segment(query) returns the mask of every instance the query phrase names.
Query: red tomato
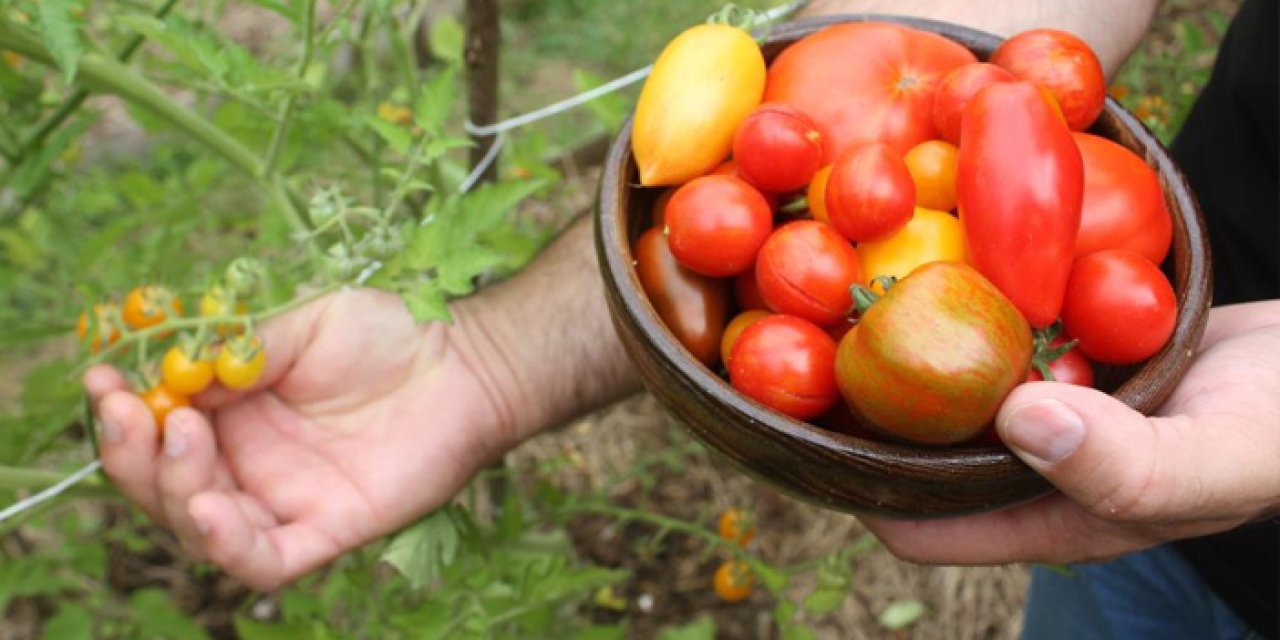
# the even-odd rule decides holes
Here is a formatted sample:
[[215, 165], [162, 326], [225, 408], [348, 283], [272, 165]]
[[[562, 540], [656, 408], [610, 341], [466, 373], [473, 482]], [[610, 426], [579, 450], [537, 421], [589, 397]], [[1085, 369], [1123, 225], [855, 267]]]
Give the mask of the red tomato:
[[911, 218], [916, 198], [916, 186], [901, 153], [882, 143], [870, 143], [855, 148], [835, 162], [827, 180], [825, 202], [826, 214], [831, 225], [847, 239], [859, 242], [884, 239], [904, 227]]
[[1176, 323], [1177, 303], [1173, 289], [1164, 275], [1151, 261], [1134, 252], [1121, 250], [1106, 250], [1078, 258], [1072, 271], [1062, 311], [1064, 330], [1079, 341], [1078, 347], [1088, 356], [1098, 362], [1121, 365], [1139, 362], [1157, 353], [1166, 343], [1172, 334]]
[[753, 310], [769, 310], [768, 306], [760, 292], [756, 278], [756, 269], [749, 269], [734, 277], [733, 287], [734, 291], [734, 298], [739, 309], [744, 311]]
[[866, 22], [832, 25], [802, 39], [783, 50], [768, 69], [764, 101], [791, 104], [809, 115], [816, 123], [824, 141], [824, 162], [831, 163], [859, 144], [876, 141], [886, 142], [901, 155], [918, 143], [937, 137], [932, 114], [935, 88], [944, 75], [956, 67], [977, 61], [968, 49], [940, 35], [887, 23]]
[[650, 228], [641, 235], [634, 248], [637, 274], [643, 288], [661, 319], [678, 340], [697, 359], [709, 367], [714, 366], [718, 358], [721, 336], [729, 314], [729, 290], [726, 282], [697, 274], [679, 265], [668, 247], [667, 239], [659, 228]]
[[755, 188], [739, 178], [725, 175], [711, 175], [698, 178], [680, 187], [672, 197], [666, 208], [666, 219], [670, 248], [682, 265], [701, 274], [714, 277], [728, 277], [743, 272], [751, 267], [761, 246], [772, 230], [772, 212], [767, 201]]
[[1077, 132], [1073, 134], [1081, 154], [1084, 168], [1084, 192], [1080, 226], [1076, 241], [1074, 254], [1076, 258], [1105, 249], [1127, 249], [1140, 254], [1159, 265], [1169, 251], [1172, 235], [1172, 219], [1168, 211], [1158, 176], [1140, 157], [1117, 143], [1095, 135]]
[[1070, 272], [1083, 195], [1083, 166], [1074, 139], [1035, 86], [1025, 82], [996, 83], [977, 93], [966, 108], [963, 123], [964, 135], [957, 164], [957, 188], [960, 219], [963, 223], [970, 262], [1011, 300], [1033, 327], [1046, 327], [1057, 319]]
[[749, 310], [740, 313], [731, 320], [725, 328], [721, 339], [720, 352], [721, 358], [726, 367], [730, 366], [732, 351], [743, 331], [760, 319], [772, 314], [767, 310]]
[[[1093, 387], [1095, 378], [1092, 364], [1076, 345], [1069, 350], [1043, 364], [1049, 371], [1054, 381], [1088, 387]], [[1046, 379], [1041, 373], [1038, 362], [1041, 358], [1041, 354], [1037, 353], [1033, 359], [1033, 366], [1028, 370], [1027, 381], [1042, 381]], [[1047, 347], [1051, 350], [1060, 349], [1068, 343], [1069, 339], [1060, 335], [1052, 340]]]
[[969, 100], [981, 90], [997, 82], [1008, 82], [1017, 80], [1009, 71], [988, 63], [975, 62], [957, 68], [946, 75], [938, 85], [934, 100], [933, 115], [934, 123], [942, 139], [958, 145], [961, 138], [961, 126], [963, 111]]
[[991, 56], [990, 62], [1008, 70], [1020, 79], [1041, 85], [1050, 91], [1057, 101], [1070, 129], [1080, 131], [1088, 129], [1102, 111], [1105, 97], [1105, 79], [1100, 61], [1085, 42], [1069, 32], [1052, 29], [1035, 29], [1022, 32], [1005, 41]]
[[757, 284], [768, 307], [777, 312], [801, 317], [820, 326], [832, 325], [848, 315], [853, 303], [848, 287], [863, 280], [861, 261], [854, 247], [827, 225], [814, 221], [798, 221], [781, 226], [766, 242], [759, 254], [756, 269]]
[[900, 439], [927, 444], [951, 444], [973, 438], [992, 420], [1007, 394], [1024, 379], [1031, 358], [1032, 336], [1028, 324], [1004, 296], [973, 268], [957, 262], [934, 262], [922, 266], [898, 282], [864, 312], [857, 326], [840, 341], [835, 373], [843, 398], [869, 425]]
[[758, 320], [744, 330], [733, 349], [729, 371], [732, 385], [744, 394], [775, 410], [795, 418], [803, 420], [821, 415], [833, 407], [839, 398], [834, 369], [836, 343], [819, 327], [801, 318], [785, 315], [773, 315]]
[[751, 180], [741, 169], [734, 160], [730, 159], [720, 164], [712, 171], [707, 175], [728, 175], [741, 179], [757, 189], [770, 205], [771, 210], [776, 210], [778, 206], [780, 198], [779, 194], [764, 191], [759, 185], [754, 184]]
[[733, 160], [750, 183], [767, 192], [778, 193], [793, 191], [806, 186], [820, 166], [822, 158], [822, 140], [813, 122], [804, 112], [790, 106], [781, 104], [765, 104], [749, 115], [736, 132], [733, 143]]

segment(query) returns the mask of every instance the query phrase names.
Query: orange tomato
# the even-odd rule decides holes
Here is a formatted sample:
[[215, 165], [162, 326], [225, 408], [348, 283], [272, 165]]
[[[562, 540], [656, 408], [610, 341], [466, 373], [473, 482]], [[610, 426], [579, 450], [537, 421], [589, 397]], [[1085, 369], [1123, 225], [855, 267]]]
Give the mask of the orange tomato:
[[122, 317], [126, 326], [134, 330], [146, 329], [166, 321], [171, 311], [174, 317], [181, 316], [184, 311], [181, 302], [167, 288], [151, 285], [133, 288], [126, 297], [122, 309]]
[[166, 352], [162, 359], [161, 366], [162, 380], [167, 387], [176, 392], [186, 395], [193, 395], [202, 391], [210, 385], [214, 378], [214, 363], [207, 353], [193, 355], [184, 347], [175, 344]]
[[958, 151], [956, 146], [948, 142], [940, 140], [929, 140], [916, 145], [903, 157], [916, 188], [916, 202], [917, 206], [940, 211], [950, 211], [954, 209], [957, 201], [956, 190], [956, 170]]
[[828, 164], [819, 169], [809, 183], [806, 194], [807, 203], [812, 217], [820, 222], [829, 223], [829, 218], [826, 208], [826, 189], [832, 166]]
[[743, 509], [733, 508], [723, 512], [718, 520], [718, 531], [721, 538], [744, 547], [753, 539], [756, 533], [755, 523], [750, 513]]
[[755, 577], [750, 568], [744, 561], [737, 560], [723, 562], [717, 569], [713, 578], [713, 586], [716, 593], [723, 601], [731, 603], [740, 602], [750, 596], [754, 587]]
[[93, 317], [91, 321], [88, 312], [80, 314], [77, 323], [76, 330], [77, 336], [83, 341], [92, 335], [89, 345], [90, 352], [96, 353], [104, 346], [108, 346], [118, 341], [122, 335], [115, 319], [119, 311], [117, 305], [110, 303], [95, 304], [92, 311]]
[[158, 434], [162, 437], [164, 432], [166, 418], [174, 409], [191, 406], [189, 398], [170, 389], [162, 383], [154, 386], [139, 395], [151, 412], [156, 424]]

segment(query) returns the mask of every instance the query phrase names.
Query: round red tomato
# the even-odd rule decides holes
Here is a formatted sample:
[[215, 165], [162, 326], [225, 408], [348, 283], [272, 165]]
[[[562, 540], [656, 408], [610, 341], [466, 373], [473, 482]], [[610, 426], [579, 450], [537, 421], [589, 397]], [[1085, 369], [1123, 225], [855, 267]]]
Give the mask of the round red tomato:
[[831, 225], [845, 238], [858, 242], [879, 240], [887, 237], [904, 227], [911, 218], [916, 198], [915, 183], [902, 155], [884, 143], [870, 143], [855, 148], [835, 162], [827, 179], [825, 202], [826, 214]]
[[698, 273], [714, 277], [726, 277], [738, 274], [751, 267], [761, 246], [772, 230], [772, 212], [768, 203], [759, 191], [741, 179], [727, 175], [712, 175], [698, 178], [680, 187], [668, 202], [665, 213], [670, 249], [681, 264]]
[[1105, 97], [1105, 79], [1100, 61], [1085, 42], [1069, 32], [1052, 29], [1035, 29], [1022, 32], [1005, 41], [991, 56], [990, 62], [1008, 70], [1017, 78], [1038, 84], [1049, 90], [1055, 98], [1070, 129], [1080, 131], [1088, 129], [1102, 111]]
[[1092, 134], [1077, 132], [1073, 135], [1081, 153], [1084, 169], [1084, 192], [1080, 226], [1075, 243], [1075, 258], [1106, 249], [1127, 249], [1140, 254], [1159, 265], [1169, 251], [1172, 235], [1172, 219], [1168, 211], [1158, 176], [1140, 157], [1117, 143]]
[[[1048, 369], [1053, 381], [1093, 388], [1095, 378], [1092, 364], [1080, 350], [1077, 345], [1043, 364]], [[1041, 362], [1042, 354], [1038, 353], [1033, 358], [1032, 365], [1028, 372], [1027, 381], [1042, 381], [1046, 379], [1039, 369]], [[1069, 341], [1065, 336], [1058, 336], [1051, 341], [1048, 346], [1048, 350], [1058, 350], [1065, 346]]]
[[764, 104], [746, 119], [736, 132], [733, 143], [733, 157], [739, 169], [750, 183], [767, 192], [778, 193], [793, 191], [806, 186], [820, 166], [823, 154], [821, 137], [812, 120], [805, 113], [794, 107], [782, 104]]
[[743, 331], [732, 351], [729, 371], [732, 385], [744, 394], [773, 409], [797, 419], [805, 420], [823, 414], [834, 406], [839, 396], [835, 375], [836, 344], [822, 329], [807, 320], [788, 315], [774, 315], [757, 320]]
[[1169, 340], [1176, 323], [1177, 303], [1173, 289], [1164, 275], [1151, 261], [1134, 252], [1122, 250], [1105, 250], [1076, 259], [1069, 279], [1062, 311], [1064, 330], [1079, 341], [1078, 346], [1087, 356], [1098, 362], [1121, 365], [1139, 362], [1157, 353]]
[[901, 155], [920, 142], [937, 137], [932, 116], [935, 89], [942, 77], [956, 67], [977, 61], [968, 49], [942, 36], [920, 30], [880, 22], [834, 24], [802, 39], [782, 51], [769, 67], [764, 101], [791, 104], [812, 117], [823, 137], [825, 162], [830, 163], [859, 144], [876, 141], [886, 142]]
[[996, 82], [1008, 82], [1016, 79], [1009, 71], [989, 63], [974, 62], [957, 68], [946, 75], [938, 85], [934, 100], [933, 115], [934, 123], [941, 138], [953, 144], [960, 144], [961, 124], [964, 108], [968, 101], [982, 89]]
[[776, 312], [798, 316], [823, 327], [835, 324], [850, 312], [853, 301], [848, 287], [863, 280], [861, 262], [857, 252], [850, 243], [825, 224], [814, 221], [796, 221], [782, 226], [766, 241], [759, 254], [756, 266], [757, 284], [768, 307]]
[[679, 341], [697, 359], [710, 367], [716, 363], [722, 334], [729, 312], [729, 290], [726, 282], [695, 273], [679, 265], [669, 249], [667, 239], [659, 228], [650, 228], [639, 237], [634, 248], [637, 274], [644, 290], [659, 316]]

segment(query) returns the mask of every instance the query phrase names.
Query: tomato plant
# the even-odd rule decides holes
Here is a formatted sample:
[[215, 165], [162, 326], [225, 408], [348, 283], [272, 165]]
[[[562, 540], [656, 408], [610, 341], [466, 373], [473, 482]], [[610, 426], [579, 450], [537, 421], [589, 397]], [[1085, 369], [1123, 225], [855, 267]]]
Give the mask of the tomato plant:
[[1034, 29], [1019, 33], [1002, 43], [992, 54], [989, 62], [1009, 70], [1016, 77], [1045, 87], [1054, 97], [1069, 128], [1076, 131], [1087, 130], [1102, 111], [1105, 95], [1106, 82], [1100, 62], [1090, 47], [1078, 37], [1068, 32], [1054, 29]]
[[1079, 341], [1079, 348], [1096, 362], [1121, 365], [1139, 362], [1157, 353], [1168, 341], [1176, 325], [1177, 303], [1172, 287], [1162, 272], [1149, 260], [1134, 252], [1122, 250], [1105, 250], [1078, 258], [1072, 269], [1062, 313], [1062, 319], [1065, 331]]
[[649, 300], [666, 326], [695, 358], [709, 367], [715, 365], [723, 331], [728, 318], [730, 293], [726, 282], [698, 274], [681, 266], [669, 248], [667, 238], [659, 228], [649, 228], [636, 242], [634, 249], [637, 275]]
[[996, 82], [1007, 82], [1016, 80], [1015, 76], [1005, 69], [989, 63], [975, 62], [955, 68], [944, 77], [937, 88], [933, 108], [933, 119], [939, 135], [942, 139], [957, 145], [961, 140], [961, 127], [964, 110], [969, 100], [981, 90]]
[[870, 143], [856, 147], [835, 162], [827, 179], [825, 201], [826, 214], [832, 227], [847, 239], [858, 242], [882, 239], [902, 228], [909, 221], [916, 198], [916, 189], [911, 174], [899, 153], [884, 143]]
[[671, 251], [682, 265], [700, 274], [716, 277], [727, 277], [742, 273], [754, 264], [757, 253], [773, 228], [772, 212], [766, 200], [756, 189], [741, 179], [726, 175], [710, 175], [698, 178], [680, 187], [672, 197], [666, 208], [666, 225]]
[[733, 143], [734, 161], [750, 183], [767, 192], [780, 193], [796, 190], [806, 186], [820, 167], [823, 156], [823, 147], [821, 137], [812, 120], [800, 110], [784, 104], [765, 104], [749, 115], [736, 132]]
[[1157, 265], [1163, 261], [1170, 247], [1172, 236], [1172, 219], [1167, 208], [1158, 176], [1140, 157], [1117, 143], [1092, 134], [1078, 132], [1073, 134], [1081, 154], [1084, 171], [1084, 189], [1080, 228], [1076, 239], [1074, 254], [1076, 258], [1105, 249], [1126, 249], [1141, 254]]
[[759, 319], [743, 331], [732, 351], [729, 371], [731, 384], [745, 395], [772, 409], [797, 419], [808, 419], [820, 415], [830, 409], [838, 400], [834, 371], [836, 344], [821, 328], [802, 318], [778, 314]]
[[833, 324], [848, 314], [852, 307], [849, 285], [864, 280], [858, 253], [850, 243], [825, 224], [814, 221], [797, 221], [782, 226], [767, 239], [760, 251], [756, 265], [756, 281], [766, 305], [775, 312], [800, 316], [820, 326]]

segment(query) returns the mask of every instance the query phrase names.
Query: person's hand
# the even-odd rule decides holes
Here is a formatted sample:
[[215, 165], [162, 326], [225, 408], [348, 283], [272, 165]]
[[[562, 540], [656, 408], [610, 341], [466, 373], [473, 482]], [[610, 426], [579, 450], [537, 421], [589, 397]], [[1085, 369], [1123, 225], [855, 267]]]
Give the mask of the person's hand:
[[1177, 389], [1155, 417], [1146, 418], [1099, 391], [1057, 383], [1028, 383], [1014, 390], [997, 415], [997, 429], [1016, 454], [1061, 490], [1031, 503], [993, 513], [936, 521], [862, 519], [894, 554], [909, 561], [934, 564], [993, 564], [1024, 561], [1063, 563], [1104, 559], [1171, 540], [1215, 533], [1280, 512], [1280, 300], [1214, 309], [1197, 357]]
[[107, 473], [128, 496], [157, 521], [173, 529], [187, 551], [196, 558], [212, 561], [257, 589], [273, 589], [351, 549], [398, 528], [450, 499], [485, 463], [516, 443], [508, 410], [461, 325], [416, 325], [397, 297], [367, 290], [337, 293], [267, 322], [260, 330], [268, 357], [262, 382], [246, 393], [214, 388], [196, 399], [200, 411], [180, 408], [168, 416], [163, 443], [150, 414], [117, 370], [102, 365], [86, 372], [85, 381], [102, 422], [101, 455]]

